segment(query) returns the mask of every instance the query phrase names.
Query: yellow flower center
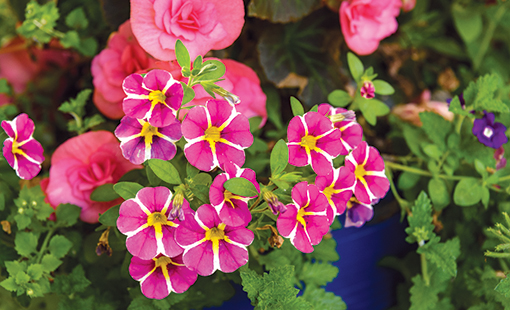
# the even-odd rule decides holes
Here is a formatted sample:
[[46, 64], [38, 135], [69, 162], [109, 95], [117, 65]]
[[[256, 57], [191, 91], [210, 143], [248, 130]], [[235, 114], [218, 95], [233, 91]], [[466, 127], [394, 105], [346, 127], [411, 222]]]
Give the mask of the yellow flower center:
[[316, 141], [317, 141], [316, 137], [309, 135], [307, 135], [301, 139], [300, 146], [302, 146], [310, 149], [311, 150], [315, 149], [316, 147]]
[[221, 223], [218, 227], [214, 227], [208, 230], [205, 235], [206, 240], [210, 240], [214, 242], [213, 243], [217, 242], [220, 240], [224, 240], [225, 238], [224, 227], [225, 229], [225, 224]]
[[140, 135], [144, 137], [145, 137], [145, 142], [149, 144], [153, 144], [152, 143], [153, 136], [158, 134], [158, 128], [150, 125], [149, 122], [145, 122], [142, 127], [142, 129]]
[[165, 99], [166, 101], [166, 96], [159, 90], [154, 90], [149, 93], [149, 99], [153, 105], [157, 104], [158, 103], [166, 104]]
[[166, 267], [167, 265], [172, 263], [172, 261], [169, 257], [163, 256], [162, 256], [158, 258], [154, 258], [155, 262], [155, 266], [156, 268], [161, 267]]
[[205, 139], [210, 141], [211, 142], [219, 142], [221, 137], [221, 131], [218, 127], [212, 126], [206, 130], [205, 133]]
[[355, 170], [355, 175], [357, 179], [361, 179], [362, 178], [367, 174], [365, 168], [364, 170], [364, 165], [358, 165]]
[[323, 194], [328, 198], [326, 199], [331, 200], [332, 195], [335, 193], [335, 189], [334, 188], [330, 186], [331, 187], [327, 187], [323, 190]]
[[301, 223], [302, 224], [305, 229], [306, 227], [306, 223], [304, 219], [305, 213], [306, 213], [305, 208], [307, 207], [302, 207], [304, 208], [299, 209], [297, 215], [297, 221]]
[[240, 197], [238, 196], [237, 196], [227, 190], [225, 190], [224, 195], [224, 197], [225, 201], [230, 203], [233, 208], [236, 206], [232, 203], [231, 199], [236, 199]]
[[147, 219], [147, 224], [150, 226], [162, 225], [166, 225], [168, 220], [166, 216], [163, 213], [159, 212], [155, 212], [151, 214], [150, 214]]

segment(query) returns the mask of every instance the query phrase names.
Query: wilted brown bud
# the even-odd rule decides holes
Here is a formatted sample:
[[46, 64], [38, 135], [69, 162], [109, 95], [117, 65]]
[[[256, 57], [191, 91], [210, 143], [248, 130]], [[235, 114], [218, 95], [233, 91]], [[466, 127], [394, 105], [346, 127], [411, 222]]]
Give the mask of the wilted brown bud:
[[0, 224], [2, 226], [3, 232], [4, 230], [7, 234], [11, 234], [11, 225], [8, 221], [4, 220], [5, 221], [1, 221]]
[[103, 233], [100, 238], [96, 248], [96, 254], [99, 256], [105, 253], [109, 256], [113, 255], [112, 254], [112, 250], [110, 246], [109, 245], [108, 239], [110, 230], [110, 227], [108, 227]]
[[284, 240], [278, 233], [277, 229], [275, 228], [271, 225], [265, 225], [265, 226], [255, 228], [258, 230], [265, 230], [270, 229], [271, 231], [271, 235], [268, 239], [270, 246], [274, 248], [275, 247], [280, 248], [282, 245], [284, 241]]

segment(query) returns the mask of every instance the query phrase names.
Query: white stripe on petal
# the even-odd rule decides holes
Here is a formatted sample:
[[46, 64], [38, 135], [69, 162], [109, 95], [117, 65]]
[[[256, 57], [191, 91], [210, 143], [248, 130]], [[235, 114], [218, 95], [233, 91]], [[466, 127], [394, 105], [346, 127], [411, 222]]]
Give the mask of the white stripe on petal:
[[173, 196], [170, 190], [168, 190], [169, 194], [169, 195], [164, 205], [164, 207], [161, 211], [161, 213], [166, 214], [167, 211], [172, 201], [172, 198]]
[[239, 115], [241, 114], [234, 109], [232, 109], [232, 111], [229, 117], [219, 128], [220, 131], [227, 127], [232, 121], [233, 119]]
[[137, 234], [143, 230], [149, 227], [150, 226], [146, 223], [144, 224], [136, 229], [136, 230], [124, 233], [127, 237], [128, 238], [129, 238]]
[[139, 198], [138, 199], [139, 192], [138, 192], [135, 198], [131, 199], [136, 203], [137, 203], [141, 210], [148, 215], [150, 215], [152, 214], [145, 205], [141, 202]]

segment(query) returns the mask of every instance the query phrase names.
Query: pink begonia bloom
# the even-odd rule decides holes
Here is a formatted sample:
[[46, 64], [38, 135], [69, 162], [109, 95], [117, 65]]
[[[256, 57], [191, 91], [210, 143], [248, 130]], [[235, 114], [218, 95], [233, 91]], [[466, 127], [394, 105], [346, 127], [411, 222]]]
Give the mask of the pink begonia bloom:
[[323, 176], [316, 176], [315, 184], [318, 188], [326, 197], [329, 203], [337, 215], [343, 214], [346, 208], [346, 204], [352, 196], [352, 191], [355, 181], [355, 177], [354, 173], [345, 167], [336, 168], [333, 173]]
[[[347, 203], [347, 209], [344, 227], [351, 227], [353, 226], [358, 228], [362, 226], [367, 222], [371, 220], [373, 216], [373, 208], [371, 204], [364, 204], [354, 200], [352, 200]], [[377, 199], [374, 204], [378, 202]]]
[[416, 4], [416, 0], [402, 0], [402, 8], [404, 12], [408, 12], [414, 9], [414, 8]]
[[134, 118], [147, 120], [153, 127], [164, 127], [169, 125], [175, 121], [176, 115], [176, 111], [181, 107], [183, 96], [183, 90], [182, 86], [178, 81], [174, 80], [170, 72], [163, 70], [156, 69], [149, 72], [144, 76], [134, 73], [125, 78], [122, 86], [127, 96], [123, 102], [123, 109], [126, 115]]
[[356, 180], [354, 187], [354, 194], [361, 203], [369, 204], [374, 200], [385, 196], [389, 188], [389, 182], [385, 174], [385, 169], [384, 162], [377, 149], [368, 145], [364, 140], [363, 142], [354, 149], [345, 159], [345, 167], [355, 174]]
[[296, 116], [291, 119], [287, 130], [289, 153], [289, 163], [295, 166], [302, 167], [310, 164], [317, 175], [324, 175], [332, 172], [333, 168], [332, 160], [340, 154], [345, 147], [340, 143], [341, 133], [333, 125], [330, 119], [317, 112], [308, 112], [303, 116]]
[[429, 90], [424, 90], [417, 101], [419, 103], [410, 103], [396, 106], [392, 109], [392, 113], [396, 115], [400, 118], [417, 126], [421, 127], [422, 123], [420, 118], [419, 113], [426, 111], [430, 111], [440, 115], [445, 119], [449, 121], [452, 121], [454, 117], [454, 113], [449, 111], [449, 104], [445, 102], [431, 101], [431, 94]]
[[216, 210], [222, 222], [223, 223], [229, 226], [246, 226], [251, 221], [252, 217], [247, 202], [257, 196], [250, 197], [246, 197], [235, 195], [224, 188], [224, 183], [228, 180], [235, 177], [239, 177], [247, 179], [254, 185], [258, 192], [260, 192], [260, 188], [258, 183], [256, 180], [256, 175], [254, 171], [250, 169], [241, 169], [236, 165], [228, 161], [222, 168], [225, 172], [225, 173], [217, 175], [210, 187], [209, 193], [209, 197], [211, 204]]
[[375, 88], [372, 82], [370, 81], [365, 81], [362, 86], [360, 90], [360, 93], [362, 97], [367, 99], [371, 99], [375, 97]]
[[171, 292], [182, 293], [186, 291], [197, 280], [197, 273], [189, 269], [182, 263], [182, 254], [174, 257], [160, 256], [148, 260], [144, 260], [133, 255], [129, 268], [129, 272], [133, 279], [140, 281], [141, 291], [147, 298], [162, 299], [168, 296]]
[[311, 245], [316, 245], [320, 243], [323, 237], [328, 231], [334, 219], [335, 212], [329, 204], [325, 195], [321, 193], [317, 187], [304, 181], [295, 185], [291, 194], [293, 203], [287, 205], [287, 211], [279, 216], [277, 220], [277, 229], [283, 237], [289, 238], [292, 244], [300, 251], [306, 253], [311, 253], [314, 249]]
[[[178, 218], [171, 221], [168, 218], [173, 207], [172, 200], [172, 194], [168, 188], [164, 187], [157, 187], [153, 188], [147, 187], [138, 191], [135, 198], [124, 201], [121, 205], [117, 222], [117, 226], [120, 232], [127, 235], [126, 244], [127, 250], [133, 255], [145, 260], [151, 259], [160, 254], [171, 257], [181, 254], [183, 250], [175, 241], [174, 236], [175, 230], [181, 222]], [[192, 214], [189, 204], [185, 199], [182, 208], [185, 214]]]
[[244, 24], [244, 5], [242, 0], [131, 0], [131, 21], [134, 33], [143, 48], [157, 59], [164, 60], [171, 60], [176, 59], [174, 51], [176, 40], [181, 40], [187, 48], [192, 60], [199, 55], [205, 55], [210, 49], [219, 50], [230, 46], [238, 37]]
[[244, 227], [232, 227], [224, 224], [220, 219], [215, 209], [210, 205], [206, 204], [199, 207], [194, 217], [188, 215], [177, 229], [175, 236], [177, 243], [185, 249], [183, 255], [183, 261], [186, 266], [204, 276], [210, 275], [217, 270], [227, 273], [233, 272], [248, 262], [248, 252], [246, 247], [252, 243], [254, 236], [252, 231]]
[[396, 18], [399, 15], [402, 4], [402, 0], [350, 0], [342, 2], [339, 13], [342, 32], [345, 40], [349, 48], [356, 53], [360, 55], [367, 55], [373, 53], [377, 48], [381, 40], [391, 35], [397, 30], [398, 26]]
[[113, 119], [118, 119], [124, 116], [122, 105], [125, 94], [122, 88], [123, 80], [129, 75], [133, 73], [140, 73], [150, 68], [155, 68], [156, 61], [143, 50], [132, 33], [130, 21], [128, 20], [119, 26], [118, 31], [113, 33], [108, 40], [107, 47], [94, 57], [91, 66], [91, 71], [93, 78], [94, 90], [93, 101], [97, 108], [106, 116]]
[[363, 130], [361, 126], [356, 121], [355, 115], [354, 111], [347, 110], [342, 108], [335, 108], [328, 104], [321, 104], [318, 108], [318, 113], [330, 118], [333, 123], [335, 128], [339, 130], [341, 135], [340, 140], [342, 148], [339, 155], [347, 155], [349, 151], [361, 143], [363, 135]]
[[134, 169], [141, 169], [142, 166], [132, 164], [122, 156], [119, 144], [113, 133], [106, 131], [96, 131], [85, 133], [67, 140], [58, 147], [52, 156], [48, 184], [45, 191], [50, 204], [55, 208], [60, 204], [70, 203], [82, 208], [80, 219], [89, 223], [97, 223], [99, 215], [103, 213], [111, 207], [122, 202], [122, 198], [107, 202], [91, 201], [90, 194], [98, 187], [107, 183], [116, 183], [125, 173]]
[[156, 127], [152, 126], [146, 121], [125, 116], [121, 120], [121, 124], [115, 129], [115, 134], [121, 142], [120, 146], [124, 157], [135, 164], [141, 164], [147, 160], [153, 158], [168, 160], [172, 159], [175, 155], [177, 150], [175, 144], [182, 136], [180, 122], [176, 120], [168, 126], [162, 127]]
[[42, 145], [32, 137], [35, 127], [34, 122], [29, 118], [27, 114], [23, 113], [17, 116], [11, 121], [2, 121], [1, 126], [9, 137], [4, 141], [3, 154], [9, 165], [15, 170], [17, 175], [23, 179], [31, 179], [39, 173], [41, 169], [41, 164], [44, 160]]
[[245, 156], [244, 149], [250, 146], [253, 142], [253, 136], [250, 131], [249, 121], [246, 117], [235, 110], [227, 101], [221, 100], [209, 100], [205, 106], [198, 106], [191, 109], [182, 123], [182, 133], [188, 143], [185, 145], [184, 152], [186, 157], [190, 164], [203, 171], [210, 171], [216, 167], [221, 167], [230, 161], [240, 167], [245, 163]]

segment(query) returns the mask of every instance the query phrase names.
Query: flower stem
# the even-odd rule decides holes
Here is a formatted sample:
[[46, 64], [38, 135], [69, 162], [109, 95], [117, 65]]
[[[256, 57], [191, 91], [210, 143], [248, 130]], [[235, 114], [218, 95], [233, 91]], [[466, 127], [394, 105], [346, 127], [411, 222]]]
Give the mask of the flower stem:
[[448, 180], [460, 180], [468, 178], [472, 178], [468, 176], [451, 176], [442, 174], [434, 175], [428, 171], [413, 167], [410, 167], [392, 162], [388, 161], [385, 161], [385, 165], [390, 168], [398, 170], [410, 172], [416, 174], [425, 176], [430, 177], [436, 177]]
[[44, 253], [45, 252], [51, 237], [55, 231], [57, 229], [55, 228], [51, 228], [48, 232], [44, 240], [40, 250], [37, 256], [36, 264], [37, 263], [41, 263], [42, 258]]
[[488, 49], [493, 36], [497, 26], [500, 20], [503, 16], [507, 8], [506, 4], [502, 4], [492, 18], [488, 19], [488, 25], [487, 30], [484, 35], [482, 41], [479, 46], [478, 52], [474, 58], [473, 63], [474, 70], [477, 71], [479, 68]]
[[[426, 286], [429, 286], [430, 284], [430, 276], [429, 278], [427, 263], [426, 258], [424, 253], [422, 253], [421, 255], [420, 253], [421, 266], [421, 270], [424, 281]], [[419, 244], [422, 244], [423, 243], [423, 239], [422, 242], [421, 240]], [[420, 246], [421, 247], [423, 245], [420, 245]]]
[[409, 203], [404, 199], [400, 196], [393, 181], [393, 177], [391, 171], [391, 169], [386, 169], [386, 175], [389, 181], [390, 185], [390, 187], [395, 198], [399, 204], [401, 208], [405, 210], [408, 213], [406, 214], [410, 214], [410, 211], [408, 207]]

